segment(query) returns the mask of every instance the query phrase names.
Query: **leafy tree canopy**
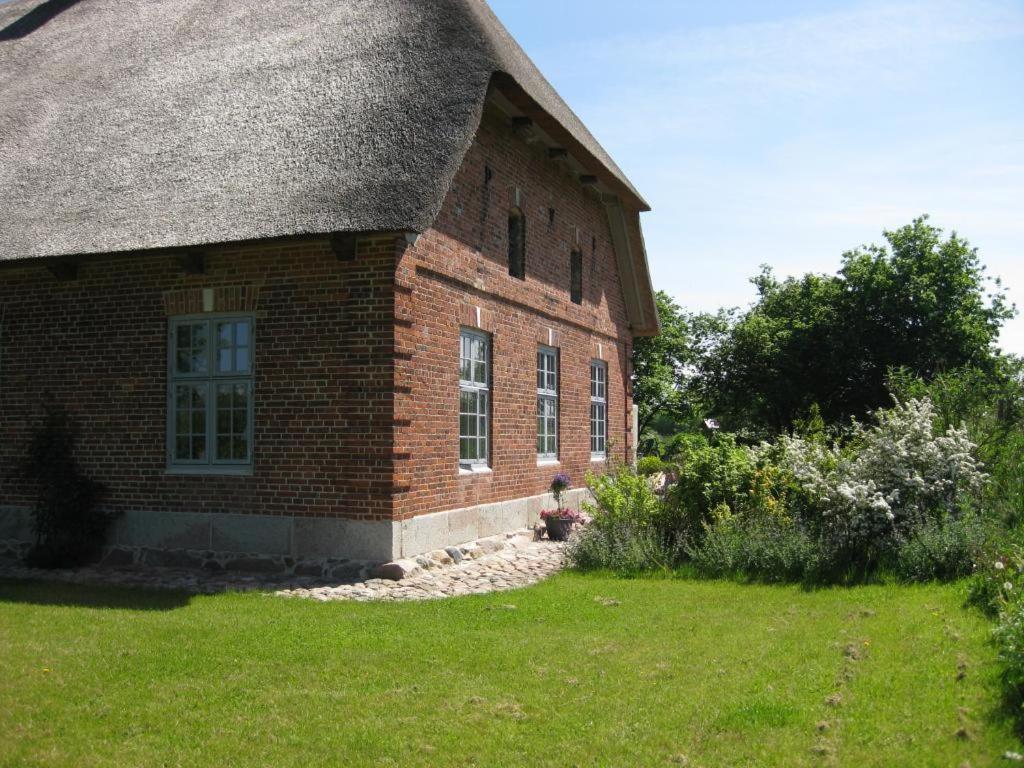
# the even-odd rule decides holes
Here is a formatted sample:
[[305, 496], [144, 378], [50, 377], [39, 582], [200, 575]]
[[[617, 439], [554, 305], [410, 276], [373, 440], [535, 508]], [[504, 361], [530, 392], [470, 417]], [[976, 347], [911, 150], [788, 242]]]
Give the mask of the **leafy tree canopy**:
[[811, 274], [779, 280], [767, 266], [752, 280], [758, 291], [757, 301], [745, 311], [725, 311], [712, 315], [687, 315], [666, 294], [658, 295], [666, 336], [636, 342], [634, 395], [643, 415], [653, 418], [662, 407], [678, 408], [685, 403], [721, 420], [724, 428], [761, 436], [792, 428], [795, 422], [817, 412], [828, 423], [842, 422], [890, 403], [888, 375], [895, 368], [927, 381], [946, 371], [966, 367], [998, 372], [998, 330], [1016, 311], [1007, 302], [998, 280], [989, 280], [974, 248], [954, 232], [947, 237], [924, 216], [897, 230], [884, 232], [885, 245], [868, 245], [845, 253], [836, 275]]

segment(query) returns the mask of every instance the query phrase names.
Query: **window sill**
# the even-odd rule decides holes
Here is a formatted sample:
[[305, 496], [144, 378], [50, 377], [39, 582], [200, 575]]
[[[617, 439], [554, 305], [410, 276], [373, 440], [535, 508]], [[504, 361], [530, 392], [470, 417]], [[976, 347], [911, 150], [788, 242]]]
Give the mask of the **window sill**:
[[607, 456], [591, 456], [590, 462], [595, 463], [603, 463], [607, 462]]
[[493, 470], [488, 466], [482, 466], [469, 467], [459, 466], [459, 477], [468, 477], [480, 475], [486, 475], [491, 474]]
[[537, 467], [545, 467], [560, 466], [561, 463], [559, 459], [555, 458], [538, 458], [537, 463]]
[[194, 467], [182, 466], [175, 466], [165, 468], [165, 474], [173, 476], [198, 476], [217, 477], [221, 476], [242, 477], [246, 477], [253, 476], [255, 470], [250, 466], [241, 467], [223, 466], [198, 466]]

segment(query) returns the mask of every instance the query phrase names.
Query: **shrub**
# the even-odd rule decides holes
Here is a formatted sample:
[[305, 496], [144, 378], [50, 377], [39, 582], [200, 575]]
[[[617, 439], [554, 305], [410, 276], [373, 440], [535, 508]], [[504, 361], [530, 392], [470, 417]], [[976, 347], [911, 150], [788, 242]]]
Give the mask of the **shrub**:
[[644, 456], [638, 460], [636, 470], [638, 474], [650, 477], [665, 471], [667, 466], [665, 462], [658, 456]]
[[1009, 604], [1000, 614], [997, 625], [993, 632], [993, 638], [998, 650], [998, 657], [1001, 667], [1001, 677], [1004, 701], [1020, 720], [1022, 706], [1024, 706], [1024, 602], [1019, 600]]
[[959, 516], [962, 506], [980, 493], [986, 477], [974, 456], [975, 447], [963, 430], [951, 427], [938, 437], [933, 434], [934, 409], [929, 400], [912, 400], [876, 413], [876, 424], [868, 428], [855, 423], [846, 447], [833, 446], [782, 435], [776, 446], [762, 445], [757, 455], [775, 455], [805, 492], [806, 507], [801, 514], [806, 527], [818, 535], [835, 568], [875, 568], [920, 526]]
[[81, 564], [98, 555], [113, 517], [96, 506], [105, 490], [102, 485], [81, 475], [74, 456], [75, 432], [65, 408], [48, 399], [43, 404], [43, 423], [31, 439], [23, 460], [22, 475], [36, 485], [36, 499], [32, 511], [35, 543], [25, 559], [30, 565], [47, 568], [71, 567]]
[[728, 515], [709, 526], [703, 541], [687, 551], [697, 572], [704, 576], [715, 577], [741, 576], [768, 582], [801, 581], [817, 570], [817, 548], [815, 542], [795, 525], [782, 519], [767, 517], [745, 521]]
[[619, 467], [613, 472], [599, 476], [589, 475], [587, 479], [595, 503], [584, 502], [584, 510], [592, 517], [591, 522], [571, 541], [567, 554], [570, 562], [577, 567], [589, 569], [608, 569], [624, 572], [635, 572], [669, 567], [678, 561], [680, 552], [675, 531], [666, 526], [663, 505], [645, 478], [626, 467]]
[[1024, 598], [1024, 548], [1015, 543], [1009, 543], [1000, 547], [987, 549], [976, 561], [976, 572], [969, 585], [968, 602], [978, 607], [989, 616], [994, 617], [1007, 608], [1010, 603]]
[[950, 516], [936, 520], [930, 520], [913, 529], [896, 551], [892, 568], [902, 578], [910, 581], [949, 580], [963, 577], [971, 574], [985, 547], [987, 532], [983, 522], [973, 515], [967, 515], [959, 518]]
[[625, 522], [613, 527], [609, 526], [599, 527], [592, 524], [582, 529], [569, 543], [567, 550], [568, 561], [575, 567], [586, 570], [610, 570], [627, 575], [671, 568], [680, 560], [680, 547], [668, 542], [654, 527]]
[[992, 639], [997, 648], [1004, 702], [1017, 721], [1018, 727], [1024, 727], [1024, 548], [1019, 544], [1004, 545], [1004, 552], [993, 557], [990, 552], [984, 561], [979, 562], [977, 574], [970, 584], [969, 601], [982, 609], [987, 615], [997, 617]]
[[678, 478], [666, 501], [666, 524], [675, 530], [682, 540], [695, 542], [702, 538], [707, 525], [713, 522], [713, 512], [725, 506], [732, 514], [742, 509], [749, 496], [756, 469], [750, 449], [736, 444], [735, 437], [727, 433], [716, 435], [710, 442], [697, 434], [690, 441], [680, 442], [678, 453], [673, 457], [679, 468]]

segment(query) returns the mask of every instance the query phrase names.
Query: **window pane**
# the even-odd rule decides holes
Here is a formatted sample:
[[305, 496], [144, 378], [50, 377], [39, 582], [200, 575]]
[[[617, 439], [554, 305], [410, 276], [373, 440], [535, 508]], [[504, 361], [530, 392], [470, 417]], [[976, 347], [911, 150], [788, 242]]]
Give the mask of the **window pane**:
[[204, 373], [208, 370], [207, 355], [207, 327], [206, 323], [196, 324], [191, 326], [192, 331], [191, 336], [191, 371], [197, 373]]
[[176, 437], [175, 444], [175, 458], [181, 460], [188, 460], [193, 457], [190, 455], [191, 439], [189, 435], [180, 435]]
[[191, 372], [191, 353], [189, 349], [179, 350], [176, 353], [176, 370], [180, 373], [187, 373]]
[[233, 454], [232, 458], [239, 461], [248, 459], [248, 436], [235, 434], [232, 439], [233, 443]]
[[191, 458], [197, 460], [204, 460], [206, 457], [206, 440], [205, 435], [201, 436], [193, 435], [191, 440], [192, 452]]
[[250, 368], [250, 364], [249, 347], [238, 347], [235, 351], [235, 370], [242, 373], [247, 373]]
[[232, 334], [234, 324], [229, 322], [217, 323], [217, 328], [218, 346], [229, 347], [233, 345]]
[[231, 431], [236, 435], [243, 435], [247, 433], [248, 429], [248, 409], [244, 408], [237, 408], [232, 411], [233, 417]]
[[231, 451], [231, 440], [230, 436], [218, 435], [216, 442], [216, 458], [219, 460], [229, 460], [232, 458]]

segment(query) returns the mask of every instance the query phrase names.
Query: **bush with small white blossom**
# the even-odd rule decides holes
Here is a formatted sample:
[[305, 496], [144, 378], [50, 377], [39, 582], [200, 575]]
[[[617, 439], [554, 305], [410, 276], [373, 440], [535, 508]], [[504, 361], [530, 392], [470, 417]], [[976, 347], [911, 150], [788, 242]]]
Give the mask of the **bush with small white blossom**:
[[782, 434], [775, 444], [764, 443], [752, 450], [758, 462], [774, 461], [790, 473], [802, 489], [806, 500], [799, 521], [819, 537], [824, 547], [839, 560], [839, 564], [869, 566], [888, 553], [894, 552], [921, 527], [960, 517], [967, 502], [983, 489], [986, 476], [975, 457], [976, 449], [964, 429], [951, 428], [941, 435], [934, 435], [935, 412], [931, 401], [912, 399], [876, 413], [876, 423], [867, 427], [854, 421], [844, 446]]

